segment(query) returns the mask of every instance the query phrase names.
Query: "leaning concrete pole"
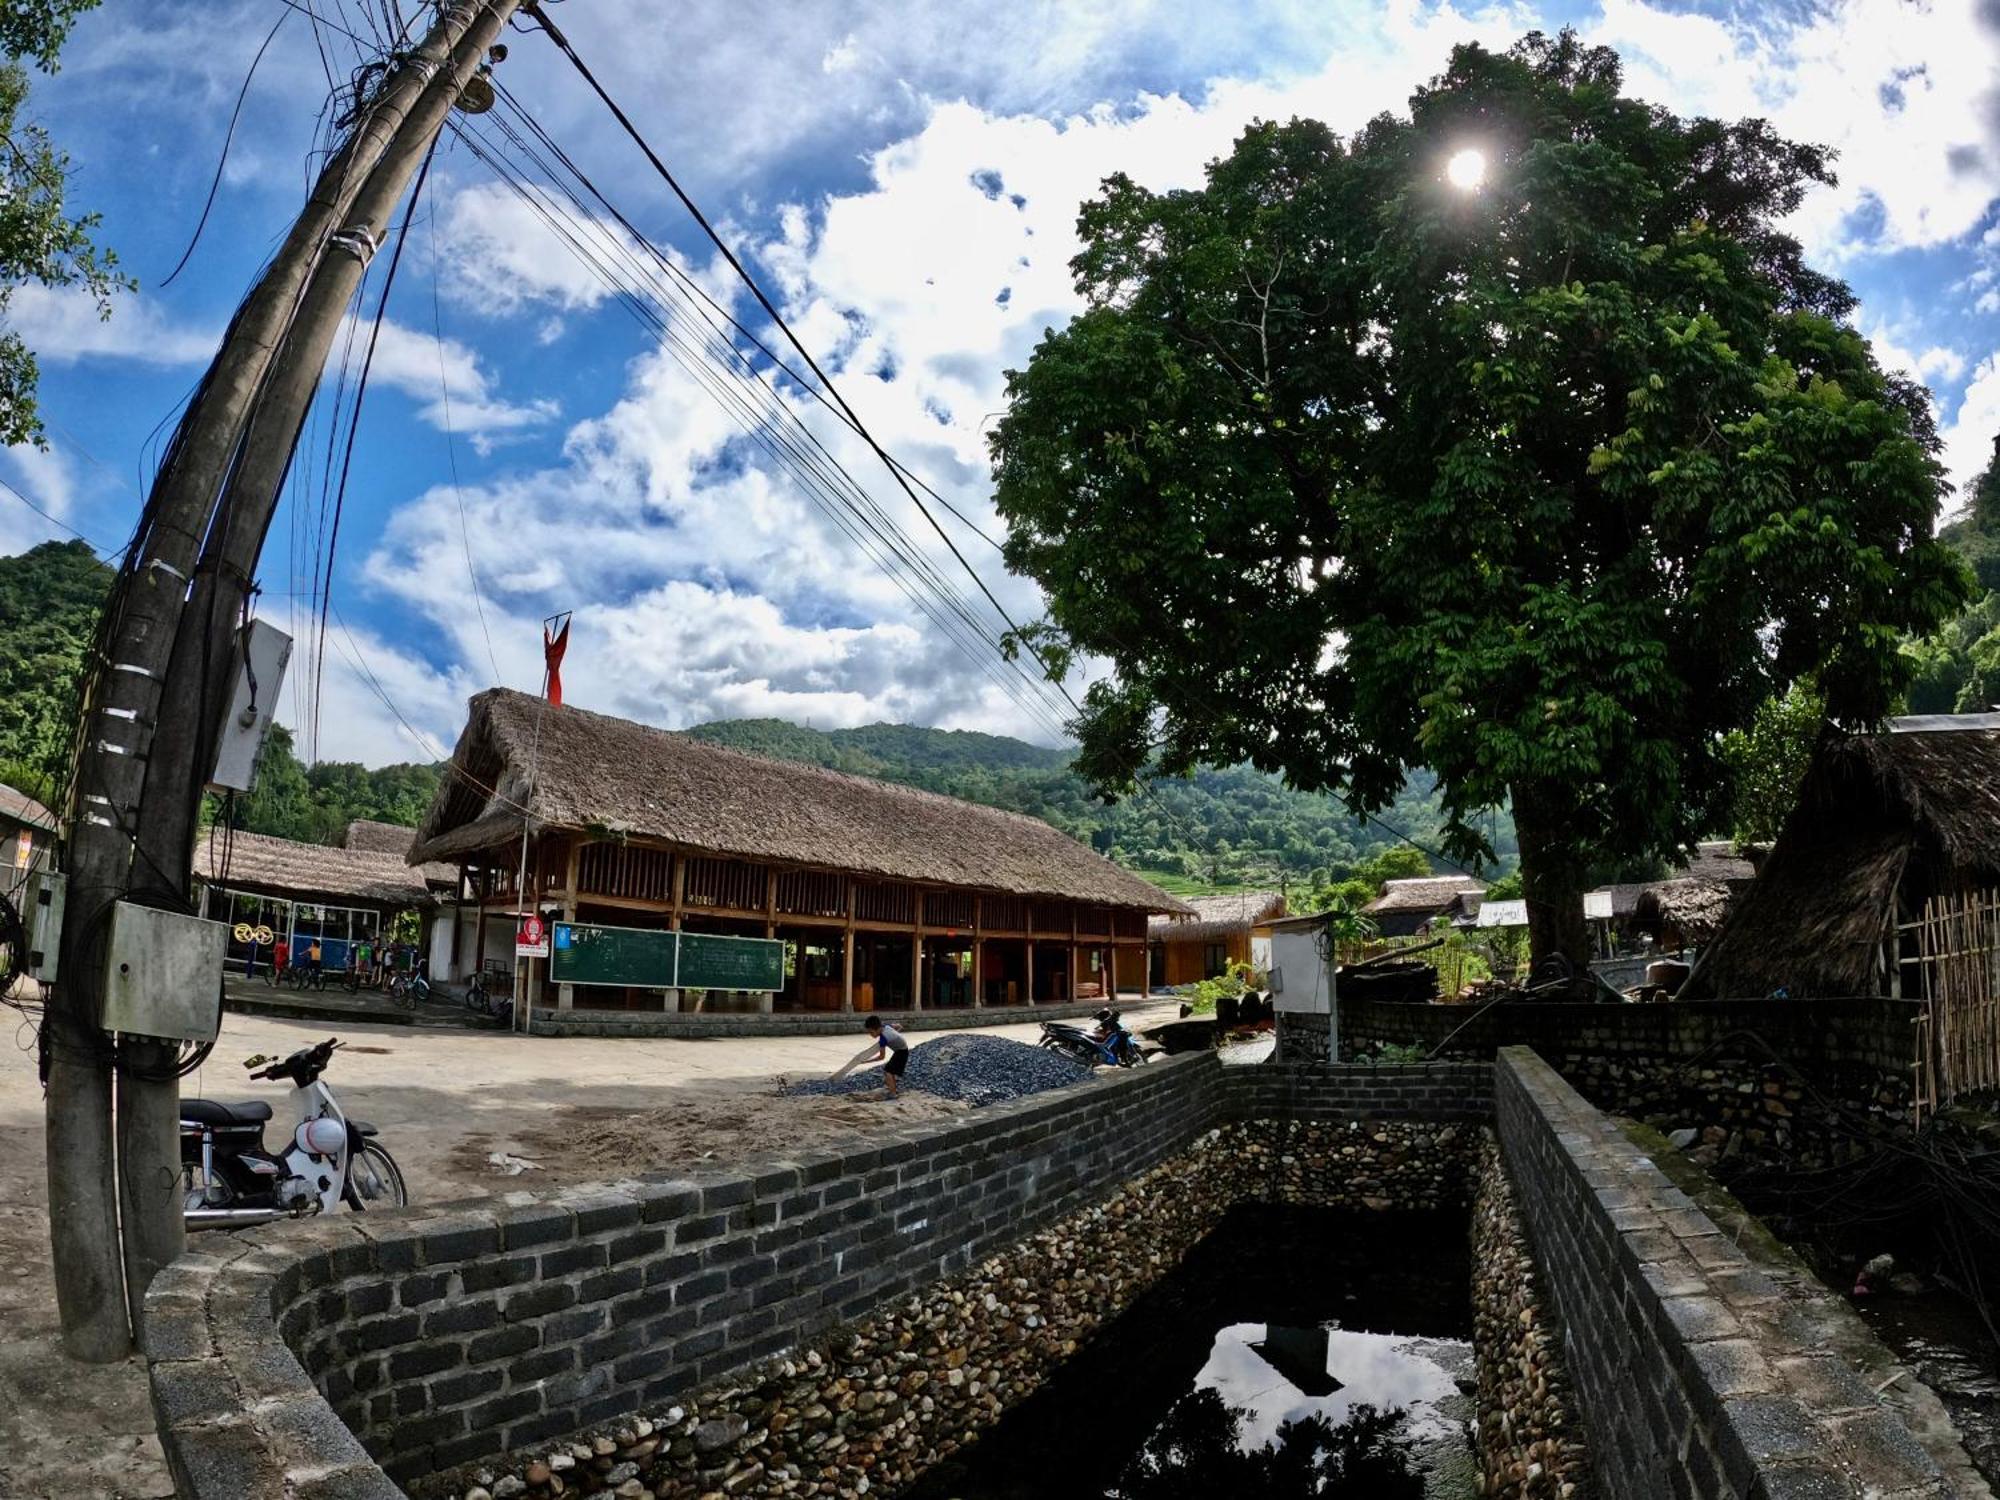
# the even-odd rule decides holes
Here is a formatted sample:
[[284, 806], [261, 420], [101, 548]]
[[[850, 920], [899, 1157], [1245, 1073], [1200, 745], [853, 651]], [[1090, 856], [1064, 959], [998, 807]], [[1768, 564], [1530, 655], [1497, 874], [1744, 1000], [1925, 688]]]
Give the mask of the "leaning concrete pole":
[[[143, 868], [179, 877], [179, 893], [186, 893], [199, 805], [236, 674], [236, 627], [296, 443], [347, 307], [402, 195], [472, 75], [477, 71], [519, 0], [469, 0], [448, 10], [431, 37], [450, 46], [442, 66], [428, 79], [330, 236], [251, 410], [234, 468], [207, 536], [167, 673], [167, 690], [159, 708], [138, 820], [138, 856]], [[118, 1080], [118, 1138], [126, 1271], [135, 1329], [146, 1285], [184, 1246], [178, 1193], [178, 1086], [124, 1073]], [[153, 1190], [163, 1180], [171, 1186], [165, 1195]]]
[[[47, 1160], [53, 1262], [65, 1347], [75, 1357], [96, 1363], [117, 1360], [130, 1349], [128, 1309], [121, 1263], [108, 1040], [97, 1026], [103, 987], [103, 942], [112, 904], [132, 889], [143, 779], [191, 572], [247, 419], [312, 270], [410, 109], [484, 6], [459, 2], [448, 7], [428, 37], [364, 106], [346, 142], [329, 160], [302, 215], [237, 315], [169, 450], [107, 609], [107, 623], [83, 693], [71, 790], [67, 805], [69, 909], [62, 946], [62, 982], [48, 1004], [45, 1027]], [[178, 1160], [155, 1151], [133, 1186], [149, 1201], [170, 1204]], [[132, 1106], [153, 1119], [148, 1132], [173, 1131], [178, 1085], [169, 1082]], [[186, 870], [170, 866], [144, 874], [147, 883], [185, 891]], [[169, 1049], [142, 1043], [131, 1059], [151, 1072]]]

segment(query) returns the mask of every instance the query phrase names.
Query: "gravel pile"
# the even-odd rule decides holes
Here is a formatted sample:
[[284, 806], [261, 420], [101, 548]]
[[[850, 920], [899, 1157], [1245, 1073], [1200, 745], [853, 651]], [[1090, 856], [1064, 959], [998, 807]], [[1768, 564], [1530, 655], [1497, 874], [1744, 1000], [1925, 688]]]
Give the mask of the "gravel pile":
[[[1084, 1081], [1092, 1071], [1067, 1057], [1021, 1042], [992, 1036], [948, 1035], [913, 1046], [901, 1087], [977, 1105], [1006, 1101]], [[835, 1095], [882, 1089], [884, 1081], [880, 1067], [870, 1066], [858, 1069], [836, 1085], [823, 1077], [791, 1084], [784, 1092], [809, 1095]]]

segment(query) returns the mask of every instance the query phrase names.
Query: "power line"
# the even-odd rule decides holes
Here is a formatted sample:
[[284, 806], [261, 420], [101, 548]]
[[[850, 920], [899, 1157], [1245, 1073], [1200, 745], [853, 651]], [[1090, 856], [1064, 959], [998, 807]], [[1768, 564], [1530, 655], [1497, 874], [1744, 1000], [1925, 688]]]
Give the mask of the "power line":
[[280, 14], [251, 61], [238, 95], [227, 127], [221, 153], [203, 205], [189, 243], [174, 267], [158, 284], [162, 288], [171, 284], [185, 267], [192, 256], [207, 222], [221, 182], [247, 95], [258, 68], [268, 48], [292, 13], [288, 10]]

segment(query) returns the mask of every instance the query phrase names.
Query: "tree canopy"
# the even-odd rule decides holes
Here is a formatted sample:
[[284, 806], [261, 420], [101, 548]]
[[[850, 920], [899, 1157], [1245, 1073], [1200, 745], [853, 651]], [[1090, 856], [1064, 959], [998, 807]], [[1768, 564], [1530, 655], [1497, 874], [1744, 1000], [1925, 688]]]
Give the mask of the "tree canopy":
[[[70, 215], [64, 202], [70, 163], [41, 127], [22, 116], [30, 80], [19, 59], [29, 58], [46, 71], [54, 71], [59, 50], [77, 16], [95, 6], [98, 0], [0, 0], [0, 102], [0, 318], [5, 316], [14, 289], [29, 281], [52, 287], [80, 286], [95, 300], [100, 316], [110, 317], [112, 293], [133, 284], [116, 270], [116, 256], [95, 246], [91, 237], [99, 222], [97, 214]], [[18, 332], [0, 329], [0, 444], [40, 443], [43, 429], [37, 411], [38, 364]]]
[[[1807, 263], [1780, 222], [1831, 169], [1827, 151], [1780, 139], [1765, 122], [1681, 118], [1623, 95], [1615, 54], [1537, 32], [1503, 55], [1463, 45], [1402, 118], [1380, 117], [1349, 141], [1313, 121], [1255, 124], [1195, 190], [1156, 194], [1119, 175], [1082, 209], [1074, 274], [1087, 308], [1014, 373], [992, 447], [1009, 564], [1044, 586], [1049, 616], [1024, 635], [1057, 670], [1082, 651], [1110, 659], [1116, 675], [1091, 687], [1079, 725], [1086, 773], [1116, 792], [1146, 773], [1241, 761], [1376, 808], [1416, 765], [1437, 773], [1454, 855], [1482, 857], [1481, 810], [1512, 804], [1537, 953], [1582, 945], [1581, 891], [1590, 869], [1668, 854], [1728, 821], [1735, 789], [1722, 737], [1801, 675], [1813, 675], [1835, 720], [1860, 724], [1889, 712], [1907, 672], [1899, 639], [1928, 632], [1966, 597], [1964, 566], [1932, 536], [1942, 477], [1923, 389], [1883, 370], [1850, 324], [1851, 293]], [[1485, 166], [1478, 187], [1454, 185], [1445, 164], [1469, 151]]]

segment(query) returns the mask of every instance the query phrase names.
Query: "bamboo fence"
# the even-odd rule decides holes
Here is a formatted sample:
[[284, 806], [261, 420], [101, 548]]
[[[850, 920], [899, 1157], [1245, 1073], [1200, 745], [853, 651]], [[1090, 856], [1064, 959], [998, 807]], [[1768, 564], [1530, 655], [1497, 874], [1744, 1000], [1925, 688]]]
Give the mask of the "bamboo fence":
[[1928, 898], [1918, 921], [1899, 925], [1899, 933], [1914, 937], [1917, 996], [1922, 1002], [1917, 1024], [1916, 1097], [1917, 1121], [1963, 1095], [2000, 1089], [2000, 889], [1956, 893]]

